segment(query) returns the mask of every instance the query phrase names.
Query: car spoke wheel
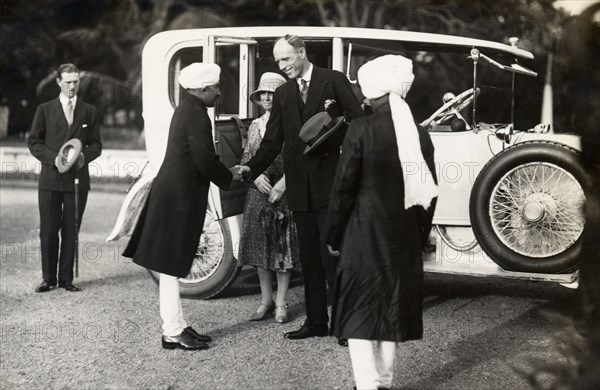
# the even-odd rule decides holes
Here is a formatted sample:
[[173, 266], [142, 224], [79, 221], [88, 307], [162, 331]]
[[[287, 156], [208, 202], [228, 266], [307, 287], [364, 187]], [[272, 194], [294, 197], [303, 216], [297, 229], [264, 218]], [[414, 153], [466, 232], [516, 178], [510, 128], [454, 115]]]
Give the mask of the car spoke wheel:
[[[206, 299], [216, 296], [234, 281], [241, 269], [233, 255], [233, 246], [231, 240], [231, 236], [227, 222], [223, 220], [216, 220], [211, 212], [207, 210], [202, 235], [200, 236], [199, 243], [189, 274], [184, 278], [179, 278], [180, 292], [181, 296]], [[159, 274], [153, 271], [149, 272], [158, 284]]]
[[522, 255], [538, 258], [552, 256], [562, 253], [576, 242], [583, 232], [583, 215], [581, 207], [585, 198], [582, 187], [572, 174], [557, 165], [539, 162], [526, 164], [515, 168], [502, 177], [492, 192], [489, 211], [494, 231], [500, 240], [509, 248]]
[[583, 189], [587, 176], [579, 161], [578, 152], [564, 145], [545, 141], [532, 141], [518, 144], [507, 149], [492, 158], [484, 167], [477, 177], [472, 190], [470, 202], [470, 215], [474, 233], [483, 251], [504, 269], [523, 272], [546, 273], [568, 272], [577, 268], [584, 223], [582, 207], [585, 197]]
[[207, 213], [204, 225], [204, 229], [199, 241], [199, 245], [189, 274], [184, 278], [180, 279], [180, 283], [198, 283], [209, 279], [216, 271], [223, 260], [225, 249], [224, 234], [219, 222], [214, 219], [212, 213]]

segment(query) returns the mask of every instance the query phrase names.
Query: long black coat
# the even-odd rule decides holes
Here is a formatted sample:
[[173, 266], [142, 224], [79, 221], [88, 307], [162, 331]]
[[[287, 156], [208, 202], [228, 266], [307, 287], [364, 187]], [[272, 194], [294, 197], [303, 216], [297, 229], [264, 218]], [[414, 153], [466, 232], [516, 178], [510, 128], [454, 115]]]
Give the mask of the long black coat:
[[315, 150], [304, 155], [305, 144], [298, 136], [302, 125], [314, 115], [325, 110], [324, 104], [327, 99], [335, 99], [348, 121], [363, 115], [360, 105], [351, 88], [349, 81], [342, 73], [313, 66], [313, 71], [308, 91], [306, 105], [302, 101], [296, 79], [291, 79], [274, 91], [273, 105], [265, 134], [260, 147], [254, 156], [247, 164], [252, 170], [252, 179], [254, 179], [270, 165], [283, 149], [284, 170], [287, 184], [286, 193], [289, 208], [293, 211], [307, 211], [310, 198], [314, 207], [318, 207], [327, 205], [345, 131], [339, 130]]
[[[422, 250], [430, 230], [435, 203], [426, 212], [421, 206], [414, 206], [406, 210], [404, 206], [404, 184], [394, 129], [389, 105], [384, 105], [372, 115], [352, 121], [346, 137], [331, 196], [323, 239], [334, 248], [341, 248], [341, 257], [337, 265], [332, 312], [332, 332], [338, 337], [374, 340], [403, 341], [422, 338]], [[433, 145], [427, 132], [419, 127], [420, 140], [424, 158], [435, 178]]]
[[85, 165], [78, 171], [79, 181], [78, 191], [84, 192], [90, 190], [90, 181], [88, 164], [101, 155], [102, 145], [96, 108], [78, 97], [75, 106], [72, 126], [68, 125], [60, 100], [57, 98], [43, 104], [38, 107], [32, 124], [31, 131], [28, 141], [28, 146], [32, 154], [41, 162], [42, 166], [39, 178], [39, 189], [44, 190], [67, 192], [74, 192], [75, 168], [61, 174], [54, 164], [60, 148], [67, 141], [76, 137], [82, 142]]
[[132, 258], [135, 263], [155, 271], [183, 278], [189, 273], [198, 245], [204, 222], [210, 181], [222, 188], [229, 187], [233, 175], [219, 160], [215, 152], [211, 131], [212, 127], [204, 103], [199, 99], [184, 91], [181, 102], [175, 111], [171, 123], [165, 158], [154, 181], [145, 206], [123, 255]]

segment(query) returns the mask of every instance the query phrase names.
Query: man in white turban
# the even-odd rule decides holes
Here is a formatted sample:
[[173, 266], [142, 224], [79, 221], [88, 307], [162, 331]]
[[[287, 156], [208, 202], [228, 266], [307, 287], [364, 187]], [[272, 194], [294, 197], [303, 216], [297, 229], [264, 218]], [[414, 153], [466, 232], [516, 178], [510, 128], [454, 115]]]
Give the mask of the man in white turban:
[[420, 205], [425, 208], [429, 207], [431, 200], [438, 195], [437, 187], [423, 157], [419, 143], [419, 134], [411, 111], [405, 100], [406, 95], [411, 88], [414, 78], [412, 71], [412, 61], [402, 56], [396, 55], [385, 55], [365, 64], [358, 70], [358, 76], [362, 91], [365, 97], [372, 100], [389, 94], [389, 102], [396, 135], [396, 143], [398, 147], [398, 156], [402, 165], [405, 183], [405, 209], [415, 205]]
[[182, 87], [181, 100], [172, 117], [165, 157], [154, 181], [145, 206], [123, 256], [132, 258], [135, 263], [159, 273], [159, 290], [160, 312], [163, 323], [162, 347], [166, 349], [200, 350], [208, 348], [209, 336], [201, 335], [185, 322], [181, 304], [178, 278], [184, 278], [189, 274], [197, 249], [204, 222], [210, 181], [222, 188], [228, 188], [234, 175], [221, 163], [214, 149], [211, 121], [207, 113], [207, 107], [213, 107], [220, 94], [219, 83], [220, 68], [214, 64], [194, 63], [181, 70], [178, 81]]
[[392, 384], [395, 354], [397, 343], [422, 338], [422, 284], [423, 272], [422, 253], [430, 231], [437, 194], [433, 145], [428, 133], [422, 127], [415, 125], [410, 109], [404, 99], [413, 81], [412, 62], [403, 56], [387, 55], [366, 63], [358, 70], [358, 80], [364, 95], [369, 99], [374, 111], [372, 115], [354, 120], [348, 129], [330, 200], [324, 239], [331, 253], [340, 257], [336, 272], [336, 281], [332, 309], [332, 331], [336, 336], [348, 339], [356, 389], [390, 388]]
[[188, 90], [201, 89], [218, 84], [220, 75], [220, 68], [217, 64], [203, 63], [192, 63], [180, 71], [179, 82], [182, 87]]

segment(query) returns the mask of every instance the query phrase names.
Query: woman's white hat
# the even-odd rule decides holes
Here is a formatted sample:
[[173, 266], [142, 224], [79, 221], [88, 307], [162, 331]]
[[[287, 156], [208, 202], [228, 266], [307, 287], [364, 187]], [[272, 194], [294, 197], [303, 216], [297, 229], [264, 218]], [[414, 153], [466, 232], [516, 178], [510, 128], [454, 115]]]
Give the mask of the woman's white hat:
[[258, 88], [253, 92], [249, 96], [250, 100], [255, 103], [260, 103], [260, 94], [263, 92], [274, 92], [276, 88], [285, 83], [286, 79], [278, 73], [270, 72], [264, 72], [261, 77]]

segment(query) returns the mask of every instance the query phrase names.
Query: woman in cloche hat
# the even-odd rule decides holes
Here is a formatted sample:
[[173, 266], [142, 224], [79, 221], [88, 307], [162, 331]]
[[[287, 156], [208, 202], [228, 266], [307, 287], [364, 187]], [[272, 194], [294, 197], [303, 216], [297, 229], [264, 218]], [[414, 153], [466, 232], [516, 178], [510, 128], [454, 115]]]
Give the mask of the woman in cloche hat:
[[[247, 193], [238, 260], [243, 264], [251, 265], [257, 268], [261, 289], [262, 301], [249, 320], [254, 321], [263, 320], [275, 311], [275, 322], [284, 323], [288, 321], [286, 296], [290, 279], [291, 271], [299, 267], [298, 246], [295, 226], [292, 221], [292, 215], [288, 208], [284, 194], [286, 186], [281, 154], [254, 182]], [[248, 131], [248, 140], [241, 159], [243, 165], [252, 158], [258, 149], [264, 135], [272, 106], [273, 91], [287, 81], [278, 73], [266, 72], [261, 76], [258, 88], [250, 96], [251, 101], [262, 106], [266, 113], [252, 122]], [[274, 273], [277, 278], [277, 294], [274, 302], [272, 284]]]

